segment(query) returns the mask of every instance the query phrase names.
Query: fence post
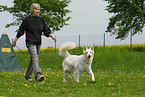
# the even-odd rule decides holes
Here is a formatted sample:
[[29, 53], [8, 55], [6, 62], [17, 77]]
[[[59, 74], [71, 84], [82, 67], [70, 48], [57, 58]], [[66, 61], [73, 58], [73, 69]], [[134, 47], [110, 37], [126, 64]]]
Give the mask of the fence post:
[[105, 32], [104, 34], [104, 44], [103, 44], [105, 48]]
[[130, 39], [130, 49], [132, 49], [132, 32], [131, 30]]
[[80, 33], [79, 35], [79, 48], [80, 46]]
[[[55, 43], [55, 54], [56, 52], [56, 41]], [[55, 37], [56, 37], [56, 36], [55, 35]]]

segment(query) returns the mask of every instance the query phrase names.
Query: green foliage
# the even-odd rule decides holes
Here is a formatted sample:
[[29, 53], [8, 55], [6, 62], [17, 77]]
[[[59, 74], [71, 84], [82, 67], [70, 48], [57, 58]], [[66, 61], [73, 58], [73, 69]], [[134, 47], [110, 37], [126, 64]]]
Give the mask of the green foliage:
[[32, 3], [36, 3], [40, 4], [41, 8], [41, 11], [40, 16], [45, 19], [50, 28], [54, 31], [56, 31], [60, 30], [63, 26], [68, 25], [67, 21], [68, 21], [72, 18], [66, 15], [71, 12], [68, 8], [67, 10], [68, 4], [72, 1], [70, 0], [15, 0], [13, 1], [14, 5], [13, 7], [9, 7], [0, 5], [0, 12], [8, 11], [9, 13], [13, 14], [13, 16], [15, 20], [11, 23], [6, 25], [6, 29], [7, 28], [11, 26], [19, 26], [22, 21], [25, 17], [29, 15], [30, 12], [29, 11], [30, 7]]
[[116, 35], [117, 40], [118, 39], [122, 39], [121, 40], [126, 38], [128, 36], [129, 32], [132, 32], [133, 35], [138, 34], [136, 33], [140, 34], [143, 30], [143, 28], [145, 24], [145, 0], [105, 0], [103, 1], [107, 1], [109, 5], [108, 5], [106, 10], [110, 13], [111, 13], [115, 14], [109, 19], [110, 21], [107, 28], [106, 32], [110, 32], [113, 36], [113, 34]]

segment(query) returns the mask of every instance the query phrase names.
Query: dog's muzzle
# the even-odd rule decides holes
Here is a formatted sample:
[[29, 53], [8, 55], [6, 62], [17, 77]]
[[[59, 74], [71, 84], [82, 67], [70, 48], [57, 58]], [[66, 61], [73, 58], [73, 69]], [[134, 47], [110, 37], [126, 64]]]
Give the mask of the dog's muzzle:
[[88, 58], [91, 58], [91, 55], [88, 55]]

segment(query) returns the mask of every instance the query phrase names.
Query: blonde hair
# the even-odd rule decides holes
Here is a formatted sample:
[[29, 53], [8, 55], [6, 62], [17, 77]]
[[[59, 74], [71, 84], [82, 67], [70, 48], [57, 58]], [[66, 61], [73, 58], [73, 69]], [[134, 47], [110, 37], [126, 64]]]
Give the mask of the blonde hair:
[[39, 4], [35, 3], [33, 3], [30, 7], [30, 14], [32, 15], [33, 14], [33, 10], [39, 8], [41, 6]]

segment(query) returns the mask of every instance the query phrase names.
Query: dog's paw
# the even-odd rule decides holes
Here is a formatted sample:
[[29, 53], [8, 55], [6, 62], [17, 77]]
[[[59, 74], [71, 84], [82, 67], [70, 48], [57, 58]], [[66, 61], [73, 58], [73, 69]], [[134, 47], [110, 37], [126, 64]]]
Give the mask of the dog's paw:
[[64, 79], [63, 82], [66, 82]]
[[95, 82], [95, 80], [91, 80], [94, 82]]
[[92, 80], [92, 83], [96, 83], [96, 81], [94, 80]]
[[70, 77], [67, 78], [72, 79], [71, 75]]
[[92, 81], [95, 81], [95, 78], [93, 76]]

